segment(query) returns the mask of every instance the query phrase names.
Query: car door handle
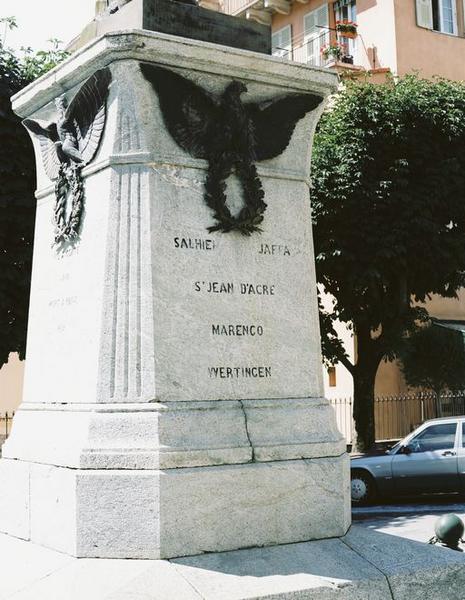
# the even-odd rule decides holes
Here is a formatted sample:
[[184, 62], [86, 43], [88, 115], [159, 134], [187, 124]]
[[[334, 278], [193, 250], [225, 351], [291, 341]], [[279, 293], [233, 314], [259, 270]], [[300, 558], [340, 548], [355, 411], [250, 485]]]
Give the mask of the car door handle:
[[442, 456], [455, 456], [456, 454], [456, 452], [452, 451], [446, 451], [442, 453]]

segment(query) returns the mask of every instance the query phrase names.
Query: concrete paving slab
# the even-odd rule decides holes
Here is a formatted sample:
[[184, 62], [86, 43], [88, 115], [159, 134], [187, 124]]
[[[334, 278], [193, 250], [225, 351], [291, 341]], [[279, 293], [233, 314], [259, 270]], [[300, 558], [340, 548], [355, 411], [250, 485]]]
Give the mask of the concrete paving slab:
[[332, 539], [279, 546], [205, 555], [173, 560], [179, 571], [200, 593], [205, 600], [235, 600], [264, 598], [275, 599], [294, 599], [300, 598], [320, 600], [357, 598], [384, 599], [390, 597], [389, 590], [385, 577], [375, 568], [350, 549], [339, 539]]
[[108, 594], [116, 591], [140, 574], [145, 566], [123, 559], [95, 561], [91, 559], [75, 559], [74, 562], [57, 571], [51, 576], [38, 580], [23, 590], [9, 597], [8, 600], [103, 600]]
[[168, 561], [156, 560], [158, 561], [146, 561], [146, 566], [141, 574], [117, 591], [109, 594], [102, 600], [203, 600], [201, 595], [178, 573], [176, 567]]
[[0, 534], [0, 600], [5, 600], [15, 593], [28, 588], [36, 582], [51, 575], [74, 561], [74, 558], [10, 536]]
[[202, 600], [189, 585], [178, 573], [168, 561], [155, 561], [119, 559], [75, 559], [75, 561], [50, 577], [37, 581], [27, 589], [13, 595], [8, 599], [15, 600]]
[[463, 600], [465, 596], [465, 554], [438, 546], [433, 546], [393, 535], [388, 535], [354, 526], [343, 539], [346, 544], [358, 554], [382, 572], [388, 579], [392, 594], [393, 600], [436, 600], [440, 599], [455, 600]]

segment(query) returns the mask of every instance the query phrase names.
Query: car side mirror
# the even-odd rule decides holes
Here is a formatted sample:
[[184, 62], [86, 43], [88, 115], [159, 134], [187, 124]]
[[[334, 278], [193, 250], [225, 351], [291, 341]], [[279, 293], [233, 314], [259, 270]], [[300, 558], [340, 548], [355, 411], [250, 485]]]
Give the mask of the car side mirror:
[[402, 446], [400, 450], [400, 453], [408, 455], [412, 453], [412, 450], [410, 446], [408, 445], [404, 446]]

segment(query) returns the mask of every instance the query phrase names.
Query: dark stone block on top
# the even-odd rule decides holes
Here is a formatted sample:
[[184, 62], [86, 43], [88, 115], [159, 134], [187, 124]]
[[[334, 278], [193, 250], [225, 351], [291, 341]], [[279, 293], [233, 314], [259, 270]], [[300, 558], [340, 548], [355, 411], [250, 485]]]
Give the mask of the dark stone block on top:
[[94, 35], [100, 35], [112, 31], [136, 28], [159, 32], [178, 36], [271, 55], [271, 27], [200, 7], [195, 5], [174, 0], [130, 0], [112, 14], [108, 14], [97, 21]]

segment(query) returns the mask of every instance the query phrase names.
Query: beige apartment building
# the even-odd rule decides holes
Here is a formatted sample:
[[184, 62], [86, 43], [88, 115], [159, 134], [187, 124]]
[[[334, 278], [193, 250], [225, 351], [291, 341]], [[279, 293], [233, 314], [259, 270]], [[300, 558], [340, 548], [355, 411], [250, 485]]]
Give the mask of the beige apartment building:
[[[337, 70], [342, 77], [368, 77], [375, 82], [384, 81], [387, 74], [403, 76], [408, 73], [417, 72], [424, 77], [440, 76], [456, 80], [465, 80], [465, 0], [220, 0], [221, 9], [230, 14], [271, 25], [273, 54], [284, 59]], [[376, 380], [376, 394], [381, 396], [401, 394], [408, 391], [396, 363], [381, 363]], [[353, 391], [352, 378], [343, 366], [339, 364], [324, 372], [325, 392], [327, 398], [351, 397]], [[434, 297], [428, 304], [429, 313], [440, 319], [465, 321], [465, 289], [456, 300]], [[349, 357], [353, 359], [355, 351], [352, 333], [341, 324], [338, 332], [344, 341]], [[338, 30], [346, 22], [356, 23], [356, 33], [348, 37]], [[328, 54], [328, 47], [336, 48], [333, 54]]]
[[[273, 54], [287, 60], [293, 60], [315, 66], [337, 69], [341, 74], [366, 74], [377, 75], [389, 72], [400, 76], [416, 70], [426, 77], [438, 75], [452, 79], [465, 79], [465, 0], [220, 0], [222, 10], [227, 13], [271, 25], [273, 34]], [[338, 31], [338, 22], [351, 21], [356, 23], [356, 37], [350, 38]], [[325, 56], [324, 48], [336, 44], [342, 45], [340, 57]]]

